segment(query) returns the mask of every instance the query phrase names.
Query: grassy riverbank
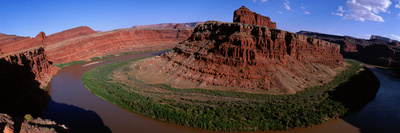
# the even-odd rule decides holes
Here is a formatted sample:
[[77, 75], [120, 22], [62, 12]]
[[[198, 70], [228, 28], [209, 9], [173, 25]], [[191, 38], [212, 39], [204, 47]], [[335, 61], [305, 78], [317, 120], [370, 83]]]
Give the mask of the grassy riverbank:
[[[241, 92], [209, 90], [199, 89], [177, 89], [165, 84], [156, 84], [154, 85], [146, 84], [129, 75], [124, 75], [131, 81], [123, 82], [115, 79], [115, 72], [122, 74], [132, 70], [127, 66], [136, 60], [131, 60], [105, 65], [94, 69], [84, 74], [82, 78], [82, 81], [86, 88], [98, 96], [119, 106], [128, 110], [162, 121], [197, 128], [221, 131], [249, 131], [272, 130], [282, 130], [300, 127], [307, 127], [319, 124], [332, 118], [336, 118], [345, 115], [349, 109], [349, 105], [341, 100], [348, 100], [362, 98], [364, 93], [359, 93], [359, 91], [371, 94], [376, 92], [372, 90], [379, 88], [371, 88], [371, 84], [378, 81], [366, 82], [361, 86], [354, 88], [345, 88], [350, 84], [359, 79], [354, 76], [371, 76], [369, 71], [364, 66], [353, 60], [346, 60], [350, 65], [348, 69], [331, 81], [321, 86], [309, 88], [292, 95], [279, 95], [253, 94]], [[336, 98], [338, 97], [331, 92], [339, 87], [342, 93], [350, 92], [353, 95]], [[152, 91], [147, 88], [156, 88], [157, 91]], [[208, 97], [206, 98], [195, 98], [197, 97]], [[134, 83], [135, 85], [127, 84]]]

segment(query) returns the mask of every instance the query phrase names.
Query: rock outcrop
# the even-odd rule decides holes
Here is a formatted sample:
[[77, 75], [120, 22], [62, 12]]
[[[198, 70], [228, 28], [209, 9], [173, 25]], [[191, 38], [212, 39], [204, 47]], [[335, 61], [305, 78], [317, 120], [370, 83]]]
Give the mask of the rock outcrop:
[[[335, 74], [334, 69], [343, 65], [343, 58], [340, 53], [340, 46], [336, 44], [276, 29], [258, 25], [251, 25], [240, 23], [226, 23], [215, 21], [209, 21], [197, 26], [190, 38], [180, 44], [172, 50], [161, 57], [148, 61], [133, 67], [145, 71], [160, 71], [160, 76], [156, 75], [151, 76], [160, 78], [164, 75], [169, 75], [164, 79], [156, 79], [162, 81], [173, 81], [166, 83], [178, 82], [173, 80], [179, 80], [183, 79], [199, 83], [201, 87], [210, 85], [217, 86], [238, 87], [250, 89], [262, 89], [274, 94], [292, 94], [305, 88], [329, 81]], [[147, 79], [140, 79], [143, 80], [147, 82]]]
[[86, 60], [91, 58], [96, 57], [127, 52], [141, 51], [154, 50], [169, 49], [174, 47], [180, 42], [188, 38], [193, 30], [191, 29], [161, 29], [163, 28], [155, 29], [140, 29], [129, 28], [125, 29], [121, 29], [105, 32], [98, 33], [86, 36], [79, 37], [65, 41], [54, 43], [45, 47], [46, 53], [50, 60], [56, 63], [64, 63], [81, 60]]
[[0, 130], [4, 133], [13, 133], [17, 132], [22, 133], [58, 133], [65, 133], [69, 132], [69, 129], [64, 125], [60, 125], [56, 123], [53, 121], [45, 119], [46, 120], [44, 120], [40, 118], [29, 120], [28, 120], [21, 118], [13, 118], [9, 115], [0, 113]]
[[138, 25], [131, 27], [134, 28], [140, 28], [138, 29], [147, 28], [168, 28], [166, 27], [172, 28], [169, 26], [173, 25], [174, 25], [174, 26], [179, 24], [180, 25], [184, 26], [186, 28], [193, 28], [198, 24], [204, 23], [199, 21], [198, 22], [194, 22], [182, 23], [165, 23], [159, 24], [143, 25]]
[[400, 46], [399, 42], [393, 41], [383, 40], [376, 36], [371, 36], [371, 40], [361, 39], [348, 36], [341, 36], [331, 35], [320, 33], [305, 31], [301, 31], [297, 33], [300, 34], [315, 38], [324, 40], [335, 43], [341, 45], [341, 53], [344, 57], [356, 59], [364, 62], [373, 64], [378, 65], [395, 67], [400, 68]]
[[244, 6], [243, 6], [235, 11], [234, 10], [234, 15], [233, 22], [237, 22], [242, 23], [253, 25], [260, 25], [273, 28], [276, 28], [276, 23], [271, 21], [269, 17], [266, 17], [261, 15], [254, 12], [253, 12]]

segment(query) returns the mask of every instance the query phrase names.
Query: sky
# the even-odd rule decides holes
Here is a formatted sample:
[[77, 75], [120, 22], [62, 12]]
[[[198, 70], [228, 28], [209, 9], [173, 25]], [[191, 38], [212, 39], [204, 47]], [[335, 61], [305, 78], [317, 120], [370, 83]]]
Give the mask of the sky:
[[276, 22], [278, 29], [294, 32], [304, 30], [337, 35], [346, 35], [355, 37], [368, 39], [371, 35], [379, 35], [400, 41], [400, 0], [25, 0], [0, 0], [0, 33], [11, 35], [26, 36], [35, 37], [40, 31], [44, 31], [48, 35], [79, 26], [88, 26], [97, 31], [106, 31], [123, 28], [129, 28], [135, 25], [140, 25], [164, 23], [177, 23], [201, 21], [214, 20], [226, 22], [232, 22], [234, 10], [244, 6], [262, 15], [270, 17], [272, 21]]

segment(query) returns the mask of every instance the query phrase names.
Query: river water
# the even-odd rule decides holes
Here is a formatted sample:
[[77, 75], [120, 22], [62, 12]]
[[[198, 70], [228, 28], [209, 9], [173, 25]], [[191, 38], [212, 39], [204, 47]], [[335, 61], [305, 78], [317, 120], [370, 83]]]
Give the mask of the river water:
[[[98, 66], [125, 60], [151, 56], [162, 54], [164, 52], [149, 52], [108, 58], [102, 60], [114, 59], [115, 60], [103, 62], [99, 61], [83, 63], [66, 67], [57, 73], [49, 84], [46, 89], [48, 90], [51, 97], [51, 101], [41, 118], [52, 119], [58, 123], [62, 123], [69, 127], [71, 132], [112, 132], [116, 133], [137, 132], [156, 133], [164, 132], [162, 133], [208, 132], [212, 131], [201, 130], [162, 122], [139, 115], [123, 109], [94, 95], [85, 88], [81, 81], [81, 76], [86, 72]], [[309, 128], [302, 128], [286, 131], [266, 131], [270, 132], [333, 132], [396, 132], [400, 123], [400, 80], [390, 76], [392, 71], [373, 66], [368, 66], [380, 80], [381, 86], [375, 99], [358, 112], [347, 116], [343, 119], [339, 119], [331, 120], [325, 123]]]

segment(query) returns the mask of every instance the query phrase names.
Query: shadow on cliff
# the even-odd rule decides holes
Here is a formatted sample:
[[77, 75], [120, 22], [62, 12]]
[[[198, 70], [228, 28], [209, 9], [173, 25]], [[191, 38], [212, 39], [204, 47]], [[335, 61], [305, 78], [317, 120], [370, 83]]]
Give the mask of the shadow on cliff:
[[111, 130], [105, 125], [104, 124], [101, 118], [95, 112], [87, 110], [71, 105], [64, 104], [62, 103], [58, 103], [50, 99], [51, 100], [46, 111], [42, 117], [46, 119], [50, 119], [61, 124], [65, 125], [69, 128], [71, 133], [76, 133], [80, 132], [85, 133], [93, 132], [98, 133], [111, 133]]
[[21, 59], [22, 65], [18, 65], [17, 63], [10, 63], [4, 59], [0, 59], [0, 112], [5, 113], [13, 117], [20, 117], [26, 114], [30, 114], [35, 117], [35, 116], [39, 116], [46, 106], [49, 98], [49, 96], [46, 91], [45, 91], [39, 87], [40, 83], [35, 80], [35, 75], [31, 72], [32, 68], [26, 63], [30, 61], [23, 57]]

